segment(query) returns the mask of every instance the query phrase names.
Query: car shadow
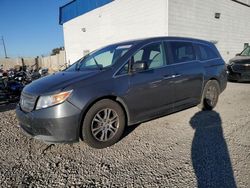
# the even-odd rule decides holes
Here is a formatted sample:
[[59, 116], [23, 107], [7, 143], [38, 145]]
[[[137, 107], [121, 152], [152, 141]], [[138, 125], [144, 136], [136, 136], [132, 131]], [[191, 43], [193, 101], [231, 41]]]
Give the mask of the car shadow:
[[9, 110], [14, 110], [16, 108], [17, 104], [15, 103], [8, 103], [6, 104], [1, 104], [0, 107], [0, 113], [2, 112], [11, 111]]
[[244, 84], [250, 84], [250, 81], [240, 81], [228, 80], [229, 83]]
[[228, 149], [227, 144], [224, 138], [223, 133], [222, 123], [220, 115], [214, 111], [202, 111], [197, 113], [191, 118], [190, 123], [191, 127], [196, 130], [195, 132], [192, 144], [191, 154], [192, 162], [195, 173], [197, 180], [197, 186], [200, 188], [206, 187], [215, 188], [222, 187], [233, 188], [237, 187], [234, 177], [232, 166]]
[[126, 127], [123, 134], [121, 139], [120, 140], [120, 141], [124, 139], [125, 138], [134, 131], [137, 127], [141, 125], [140, 123], [138, 124], [137, 124], [129, 126]]

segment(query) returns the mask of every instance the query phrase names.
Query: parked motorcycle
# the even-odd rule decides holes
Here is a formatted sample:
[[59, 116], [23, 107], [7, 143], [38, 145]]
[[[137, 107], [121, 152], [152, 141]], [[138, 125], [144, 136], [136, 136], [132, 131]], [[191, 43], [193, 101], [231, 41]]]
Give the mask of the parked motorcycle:
[[4, 71], [2, 66], [0, 66], [0, 104], [4, 103], [15, 102], [19, 101], [22, 89], [24, 88], [24, 86], [30, 83], [35, 80], [48, 75], [48, 70], [47, 68], [41, 69], [43, 68], [36, 69], [34, 70], [32, 65], [30, 70], [23, 64], [22, 66], [17, 69], [12, 68], [7, 71]]
[[4, 103], [15, 102], [19, 101], [20, 96], [21, 92], [24, 87], [24, 84], [21, 83], [13, 80], [9, 80], [7, 74], [7, 73], [0, 77], [0, 104]]
[[0, 65], [0, 79], [2, 77], [4, 72], [3, 67], [3, 65]]

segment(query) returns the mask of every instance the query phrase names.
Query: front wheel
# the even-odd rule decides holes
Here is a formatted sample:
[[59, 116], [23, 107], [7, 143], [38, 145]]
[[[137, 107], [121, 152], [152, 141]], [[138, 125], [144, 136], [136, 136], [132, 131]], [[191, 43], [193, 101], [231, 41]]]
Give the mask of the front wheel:
[[220, 90], [219, 83], [215, 80], [209, 80], [205, 86], [205, 88], [204, 88], [201, 102], [199, 106], [202, 110], [213, 110], [215, 107], [218, 101], [219, 96], [220, 92]]
[[113, 101], [108, 99], [104, 99], [104, 100], [99, 101], [92, 106], [87, 113], [84, 120], [82, 128], [82, 135], [84, 140], [89, 146], [100, 149], [108, 147], [116, 143], [121, 137], [123, 133], [125, 126], [125, 115], [123, 110], [119, 104]]

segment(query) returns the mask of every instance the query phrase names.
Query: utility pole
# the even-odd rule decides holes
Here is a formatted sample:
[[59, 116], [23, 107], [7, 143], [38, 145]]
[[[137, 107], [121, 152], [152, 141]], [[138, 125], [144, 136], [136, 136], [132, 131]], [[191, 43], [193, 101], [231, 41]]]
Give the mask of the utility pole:
[[4, 48], [5, 58], [8, 58], [6, 50], [6, 48], [3, 36], [2, 37], [3, 46]]

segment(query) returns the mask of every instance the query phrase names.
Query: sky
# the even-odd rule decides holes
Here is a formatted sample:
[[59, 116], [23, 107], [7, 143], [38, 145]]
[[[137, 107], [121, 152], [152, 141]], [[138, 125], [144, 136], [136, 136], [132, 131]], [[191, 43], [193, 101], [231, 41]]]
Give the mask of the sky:
[[50, 53], [53, 48], [64, 46], [63, 31], [63, 27], [59, 23], [59, 7], [62, 6], [71, 1], [72, 0], [0, 0], [0, 58], [5, 57], [4, 52], [1, 36], [3, 36], [5, 43], [8, 57], [32, 57], [51, 54]]

